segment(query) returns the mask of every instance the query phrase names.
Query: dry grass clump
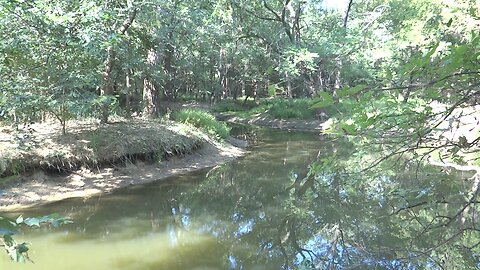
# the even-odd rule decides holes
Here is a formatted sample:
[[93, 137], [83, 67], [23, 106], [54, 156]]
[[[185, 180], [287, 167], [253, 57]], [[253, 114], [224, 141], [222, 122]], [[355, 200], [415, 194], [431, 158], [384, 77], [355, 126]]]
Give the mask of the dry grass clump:
[[62, 136], [58, 125], [45, 123], [31, 125], [28, 130], [15, 131], [6, 127], [0, 128], [0, 176], [7, 176], [30, 171], [37, 168], [62, 171], [70, 171], [84, 166], [88, 167], [106, 165], [136, 159], [158, 161], [173, 155], [181, 155], [189, 153], [200, 146], [203, 140], [198, 132], [189, 126], [171, 122], [134, 119], [132, 120], [121, 120], [111, 124], [103, 125], [92, 122], [79, 122], [71, 123], [68, 134]]

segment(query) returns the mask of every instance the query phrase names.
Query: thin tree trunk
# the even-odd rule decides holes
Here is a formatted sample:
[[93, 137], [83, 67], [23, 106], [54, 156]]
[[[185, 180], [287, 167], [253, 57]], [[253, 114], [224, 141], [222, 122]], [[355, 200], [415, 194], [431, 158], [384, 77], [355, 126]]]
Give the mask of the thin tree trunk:
[[287, 90], [287, 96], [288, 98], [292, 98], [293, 97], [292, 92], [292, 85], [290, 77], [288, 73], [286, 71], [285, 73], [285, 78]]
[[131, 118], [131, 104], [132, 86], [131, 74], [130, 69], [127, 73], [125, 80], [126, 84], [126, 105], [125, 103], [126, 114], [127, 118]]
[[[144, 111], [144, 115], [150, 117], [154, 117], [158, 116], [159, 110], [158, 102], [159, 102], [158, 94], [159, 92], [156, 85], [153, 80], [149, 75], [146, 75], [143, 82], [143, 93]], [[148, 53], [147, 60], [147, 65], [151, 68], [149, 69], [154, 69], [158, 62], [158, 54], [154, 49], [150, 49]]]
[[338, 103], [339, 101], [338, 95], [338, 91], [341, 87], [342, 84], [341, 79], [341, 74], [342, 62], [341, 58], [336, 60], [337, 64], [337, 69], [335, 72], [335, 82], [333, 92], [333, 96], [335, 103]]
[[173, 44], [172, 46], [173, 38], [173, 33], [168, 31], [167, 36], [167, 43], [165, 47], [163, 60], [163, 64], [164, 72], [165, 70], [167, 76], [166, 83], [164, 87], [164, 94], [168, 101], [169, 100], [173, 100], [175, 96], [174, 84], [175, 70], [173, 63], [175, 50]]
[[[112, 74], [114, 62], [114, 54], [113, 47], [111, 44], [107, 49], [107, 58], [103, 74], [103, 78], [104, 84], [100, 91], [100, 96], [107, 97], [112, 94], [113, 90], [113, 81]], [[110, 102], [107, 100], [103, 100], [101, 107], [101, 123], [107, 123], [108, 121]]]
[[350, 0], [347, 8], [343, 23], [343, 27], [346, 31], [347, 28], [347, 25], [348, 19], [351, 9], [353, 2], [353, 0]]

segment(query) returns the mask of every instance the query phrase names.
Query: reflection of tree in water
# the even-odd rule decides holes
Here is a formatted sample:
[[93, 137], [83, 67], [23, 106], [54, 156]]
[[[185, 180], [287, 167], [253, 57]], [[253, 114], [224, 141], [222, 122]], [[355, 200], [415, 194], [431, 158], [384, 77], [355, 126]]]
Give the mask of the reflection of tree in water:
[[216, 223], [204, 230], [220, 237], [228, 249], [229, 259], [236, 267], [247, 269], [253, 265], [267, 264], [285, 268], [348, 269], [458, 269], [477, 269], [480, 251], [480, 231], [476, 224], [478, 207], [477, 197], [469, 197], [464, 190], [472, 190], [472, 181], [462, 181], [467, 177], [460, 174], [450, 176], [431, 168], [423, 168], [423, 174], [407, 171], [398, 176], [394, 175], [369, 174], [355, 175], [349, 174], [331, 159], [324, 159], [312, 165], [310, 172], [303, 177], [292, 175], [290, 183], [276, 179], [252, 179], [250, 175], [262, 175], [260, 167], [234, 164], [210, 172], [209, 179], [199, 185], [195, 191], [181, 198], [193, 205], [207, 202], [208, 208], [203, 211], [193, 211], [197, 217], [215, 215]]
[[[356, 164], [351, 152], [353, 147], [343, 142], [318, 141], [311, 136], [274, 133], [266, 137], [260, 133], [259, 138], [265, 138], [252, 148], [252, 153], [237, 161], [209, 170], [174, 178], [170, 181], [121, 191], [112, 196], [99, 197], [83, 203], [73, 200], [70, 208], [68, 201], [59, 204], [60, 209], [70, 209], [82, 235], [71, 234], [62, 241], [107, 238], [111, 241], [117, 239], [133, 239], [145, 235], [157, 236], [166, 233], [169, 243], [160, 243], [174, 250], [168, 260], [156, 261], [151, 265], [142, 265], [137, 269], [191, 269], [199, 266], [219, 269], [477, 269], [480, 251], [478, 221], [478, 201], [475, 195], [475, 181], [467, 180], [472, 174], [451, 171], [449, 175], [434, 168], [426, 167], [402, 170], [398, 176], [389, 164], [363, 174], [349, 173]], [[129, 264], [122, 261], [125, 269], [134, 269], [135, 260]], [[320, 149], [319, 159], [306, 170], [305, 165], [315, 159]], [[51, 206], [46, 212], [63, 212]]]

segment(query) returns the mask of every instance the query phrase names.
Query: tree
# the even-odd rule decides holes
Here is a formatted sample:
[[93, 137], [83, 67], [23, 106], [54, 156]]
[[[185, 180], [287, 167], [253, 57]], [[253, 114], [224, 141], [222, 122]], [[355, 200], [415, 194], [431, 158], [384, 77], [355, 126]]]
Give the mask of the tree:
[[[138, 10], [131, 1], [127, 1], [126, 9], [128, 16], [123, 22], [120, 27], [116, 31], [116, 33], [110, 35], [109, 38], [108, 45], [106, 49], [106, 55], [105, 66], [103, 74], [103, 85], [101, 89], [100, 94], [104, 99], [102, 102], [101, 122], [106, 123], [108, 122], [110, 99], [113, 92], [114, 85], [112, 72], [115, 64], [115, 56], [114, 43], [117, 42], [117, 39], [126, 34], [127, 31], [130, 27], [134, 21], [137, 14]], [[125, 8], [124, 6], [119, 8]]]

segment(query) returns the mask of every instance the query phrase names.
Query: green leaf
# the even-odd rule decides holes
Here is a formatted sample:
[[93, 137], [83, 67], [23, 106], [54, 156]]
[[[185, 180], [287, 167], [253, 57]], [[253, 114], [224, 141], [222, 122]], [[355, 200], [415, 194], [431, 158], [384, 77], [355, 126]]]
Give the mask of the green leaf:
[[431, 57], [435, 52], [439, 46], [440, 44], [441, 43], [437, 42], [424, 57], [425, 63], [428, 63], [429, 62]]
[[0, 235], [12, 234], [15, 230], [16, 232], [17, 223], [13, 221], [3, 217], [0, 217]]
[[341, 123], [340, 126], [342, 130], [343, 130], [346, 135], [354, 135], [356, 134], [356, 130], [355, 125], [352, 124], [352, 125], [344, 123]]
[[35, 227], [40, 227], [40, 225], [41, 221], [37, 218], [28, 218], [26, 219], [25, 219], [23, 223], [28, 226], [30, 227], [37, 226]]
[[15, 244], [15, 242], [11, 235], [4, 235], [3, 238], [3, 240], [6, 246], [13, 246], [11, 245]]
[[363, 90], [368, 86], [366, 85], [359, 85], [352, 87], [348, 88], [344, 88], [338, 91], [338, 94], [340, 98], [351, 96], [352, 96], [358, 93]]
[[449, 27], [450, 27], [453, 21], [453, 18], [449, 18], [451, 19], [447, 22], [446, 26]]
[[19, 216], [16, 220], [16, 223], [19, 224], [23, 223], [24, 219], [23, 220], [23, 216]]
[[23, 253], [28, 252], [29, 248], [27, 247], [27, 243], [21, 243], [23, 244], [19, 244], [17, 247], [17, 249], [19, 253]]
[[313, 105], [309, 108], [314, 109], [324, 108], [330, 106], [334, 104], [334, 101], [333, 96], [326, 92], [322, 92], [319, 94], [321, 98], [322, 99], [318, 101], [314, 101]]

